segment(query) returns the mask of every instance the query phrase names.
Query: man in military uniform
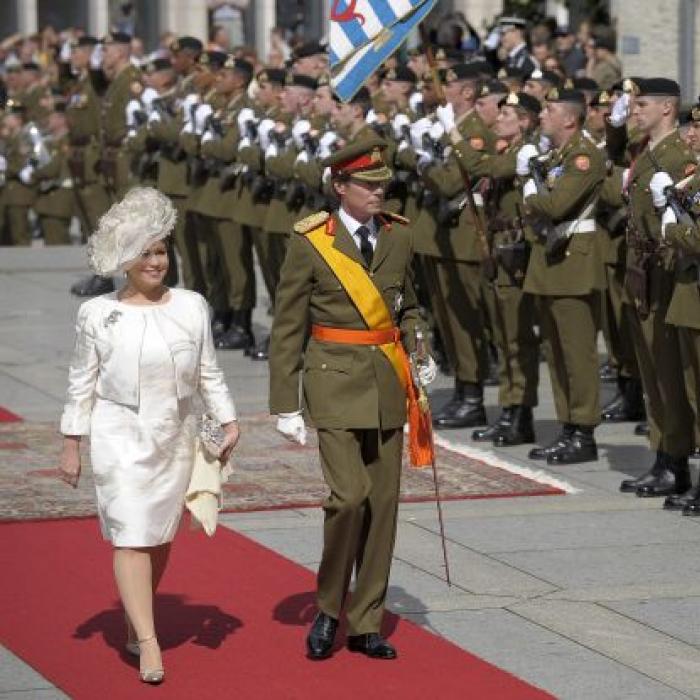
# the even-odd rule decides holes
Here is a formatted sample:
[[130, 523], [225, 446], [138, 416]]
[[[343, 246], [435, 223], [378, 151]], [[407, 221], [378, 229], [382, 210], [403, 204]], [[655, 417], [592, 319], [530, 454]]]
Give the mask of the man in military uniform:
[[49, 94], [47, 89], [42, 80], [41, 68], [36, 62], [30, 61], [22, 65], [22, 81], [23, 87], [18, 97], [19, 101], [25, 105], [26, 115], [27, 122], [32, 122], [40, 125], [48, 115], [48, 110], [46, 104], [46, 99]]
[[[375, 135], [366, 140], [356, 141], [323, 162], [331, 168], [333, 185], [342, 203], [336, 214], [321, 212], [296, 223], [278, 287], [270, 351], [270, 411], [279, 415], [278, 429], [290, 439], [305, 443], [305, 428], [299, 400], [299, 381], [303, 366], [302, 388], [306, 409], [317, 430], [323, 474], [332, 494], [325, 503], [324, 546], [318, 574], [318, 612], [307, 638], [307, 653], [313, 660], [331, 656], [334, 640], [354, 566], [357, 583], [347, 610], [350, 650], [378, 659], [395, 659], [397, 651], [380, 634], [395, 536], [404, 424], [406, 420], [405, 370], [397, 366], [396, 353], [401, 354], [399, 333], [410, 350], [420, 321], [410, 276], [413, 248], [411, 231], [402, 217], [382, 213], [382, 191], [392, 174], [379, 155], [383, 142]], [[435, 363], [427, 363], [420, 371], [424, 382], [434, 379]], [[303, 355], [309, 319], [311, 323], [311, 338]]]
[[693, 173], [698, 166], [693, 154], [681, 140], [676, 126], [680, 99], [680, 88], [676, 82], [665, 78], [634, 80], [633, 115], [637, 129], [647, 138], [644, 148], [626, 172], [617, 170], [619, 191], [628, 201], [629, 212], [626, 287], [632, 307], [631, 327], [647, 405], [651, 448], [656, 451], [656, 458], [651, 470], [639, 478], [624, 480], [619, 488], [625, 492], [635, 492], [640, 496], [666, 496], [687, 491], [690, 485], [688, 458], [694, 447], [694, 418], [684, 387], [683, 370], [678, 328], [666, 322], [666, 318], [674, 288], [677, 257], [675, 251], [661, 244], [661, 209], [656, 210], [650, 190], [650, 184], [656, 172], [665, 171], [675, 183]]
[[[561, 426], [561, 433], [549, 446], [533, 448], [529, 453], [530, 459], [546, 459], [549, 464], [570, 464], [596, 460], [598, 455], [593, 430], [600, 420], [598, 370], [596, 342], [601, 308], [600, 293], [604, 286], [600, 236], [594, 216], [597, 199], [605, 174], [605, 161], [599, 150], [582, 132], [586, 111], [585, 97], [580, 91], [554, 88], [548, 96], [540, 118], [542, 134], [552, 141], [553, 149], [544, 163], [545, 174], [539, 186], [530, 178], [523, 188], [524, 216], [530, 219], [536, 231], [523, 289], [537, 296], [557, 416]], [[517, 173], [524, 177], [531, 173], [532, 161], [540, 155], [534, 145], [521, 147], [517, 157]]]
[[501, 34], [500, 47], [507, 53], [503, 64], [507, 68], [515, 68], [527, 75], [531, 74], [538, 66], [535, 60], [530, 54], [526, 41], [527, 21], [518, 17], [503, 17], [499, 19], [498, 26]]

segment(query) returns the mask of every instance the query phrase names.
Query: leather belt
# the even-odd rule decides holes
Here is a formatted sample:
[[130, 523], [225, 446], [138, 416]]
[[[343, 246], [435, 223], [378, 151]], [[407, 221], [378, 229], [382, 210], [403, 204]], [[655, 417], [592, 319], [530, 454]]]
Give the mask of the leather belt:
[[381, 345], [393, 343], [398, 343], [400, 339], [400, 332], [399, 328], [395, 327], [379, 330], [359, 330], [327, 327], [322, 325], [312, 324], [311, 334], [314, 339], [324, 342], [357, 345]]

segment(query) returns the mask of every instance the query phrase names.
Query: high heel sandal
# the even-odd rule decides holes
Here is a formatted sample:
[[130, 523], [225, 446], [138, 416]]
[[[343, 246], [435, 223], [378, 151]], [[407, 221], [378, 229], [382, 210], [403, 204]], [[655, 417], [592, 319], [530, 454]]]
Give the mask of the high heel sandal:
[[135, 631], [133, 627], [130, 622], [128, 615], [127, 616], [125, 612], [125, 621], [127, 629], [127, 641], [125, 644], [125, 648], [128, 653], [134, 656], [140, 656], [140, 651], [138, 641], [135, 636]]
[[[163, 668], [159, 668], [139, 672], [140, 678], [142, 682], [155, 685], [160, 684], [164, 679], [165, 674]], [[138, 640], [139, 649], [142, 644], [156, 639], [156, 635], [154, 634], [145, 638]]]

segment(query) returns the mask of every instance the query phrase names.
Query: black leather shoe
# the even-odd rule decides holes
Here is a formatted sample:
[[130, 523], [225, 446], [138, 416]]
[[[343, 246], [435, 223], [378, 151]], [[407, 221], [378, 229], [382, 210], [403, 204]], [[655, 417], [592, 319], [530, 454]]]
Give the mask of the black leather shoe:
[[268, 360], [269, 356], [269, 351], [270, 337], [266, 336], [265, 338], [252, 348], [248, 354], [251, 359], [257, 361], [264, 361]]
[[255, 342], [251, 327], [251, 320], [252, 312], [248, 310], [233, 311], [230, 328], [219, 338], [215, 345], [218, 349], [235, 350], [239, 350], [253, 347]]
[[215, 343], [221, 338], [223, 337], [231, 324], [232, 314], [229, 310], [225, 312], [216, 312], [214, 313], [211, 326], [213, 339]]
[[494, 441], [501, 433], [503, 431], [510, 427], [511, 423], [513, 409], [510, 407], [504, 407], [500, 416], [495, 423], [484, 429], [475, 430], [471, 437], [473, 441], [481, 442], [486, 441]]
[[690, 489], [686, 492], [682, 494], [673, 494], [668, 496], [664, 501], [663, 508], [669, 510], [683, 510], [687, 504], [688, 505], [700, 498], [700, 482], [698, 485]]
[[506, 426], [494, 440], [493, 444], [497, 447], [515, 446], [523, 444], [533, 443], [535, 440], [532, 412], [532, 407], [519, 405], [511, 407], [511, 420], [510, 424]]
[[115, 290], [113, 279], [109, 277], [104, 277], [97, 275], [80, 280], [71, 286], [70, 292], [76, 296], [85, 297], [96, 296], [112, 292]]
[[618, 374], [617, 370], [613, 367], [609, 361], [605, 361], [599, 368], [599, 377], [602, 382], [609, 383], [615, 382], [617, 380]]
[[597, 448], [593, 433], [594, 431], [593, 427], [583, 426], [577, 426], [570, 438], [562, 448], [553, 452], [547, 456], [547, 463], [551, 465], [568, 465], [598, 460]]
[[306, 640], [307, 652], [308, 658], [315, 660], [321, 660], [331, 656], [336, 633], [338, 625], [338, 621], [325, 613], [319, 612], [313, 622]]
[[643, 420], [646, 416], [640, 379], [621, 377], [618, 381], [619, 392], [602, 410], [601, 415], [601, 419], [606, 422], [623, 422]]
[[528, 455], [528, 459], [539, 460], [545, 460], [552, 454], [564, 448], [575, 431], [575, 426], [572, 424], [564, 424], [561, 432], [553, 442], [546, 446], [539, 446], [532, 449]]
[[395, 648], [386, 640], [377, 633], [364, 634], [348, 637], [348, 649], [352, 652], [357, 652], [362, 653], [371, 658], [390, 660], [397, 658], [397, 653]]
[[654, 497], [669, 496], [673, 494], [682, 494], [689, 490], [691, 484], [687, 457], [673, 459], [669, 457], [665, 466], [655, 477], [653, 480], [639, 486], [636, 491], [637, 497]]
[[685, 516], [700, 516], [700, 489], [698, 489], [698, 492], [695, 498], [684, 506], [682, 513]]
[[439, 428], [462, 428], [482, 426], [487, 424], [486, 414], [483, 405], [483, 389], [479, 384], [463, 382], [456, 380], [453, 397], [440, 411], [433, 416], [433, 425]]
[[655, 482], [657, 476], [667, 468], [670, 460], [669, 456], [662, 452], [657, 452], [655, 461], [650, 470], [638, 477], [630, 479], [626, 479], [622, 481], [619, 488], [621, 492], [631, 493], [635, 493], [639, 487]]
[[648, 422], [644, 421], [636, 425], [634, 429], [634, 435], [639, 436], [648, 437], [650, 432], [649, 426]]

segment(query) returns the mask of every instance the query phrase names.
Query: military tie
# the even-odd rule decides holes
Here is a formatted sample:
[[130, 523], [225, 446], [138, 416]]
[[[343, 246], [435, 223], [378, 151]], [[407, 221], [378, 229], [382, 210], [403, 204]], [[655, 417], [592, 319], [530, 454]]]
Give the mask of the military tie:
[[360, 251], [368, 267], [371, 267], [373, 256], [373, 248], [369, 240], [370, 232], [369, 227], [362, 225], [355, 231], [360, 240]]

